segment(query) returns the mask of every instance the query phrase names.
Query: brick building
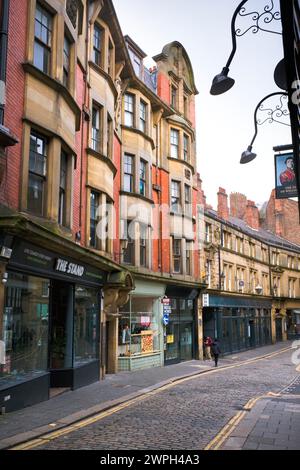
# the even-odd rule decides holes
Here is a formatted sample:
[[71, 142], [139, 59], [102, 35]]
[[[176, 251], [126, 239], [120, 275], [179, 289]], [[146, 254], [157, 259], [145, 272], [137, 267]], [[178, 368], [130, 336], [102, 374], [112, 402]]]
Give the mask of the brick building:
[[275, 194], [275, 190], [273, 190], [269, 200], [260, 212], [261, 223], [262, 227], [292, 242], [300, 245], [299, 215], [297, 202], [289, 199], [283, 199], [277, 200]]

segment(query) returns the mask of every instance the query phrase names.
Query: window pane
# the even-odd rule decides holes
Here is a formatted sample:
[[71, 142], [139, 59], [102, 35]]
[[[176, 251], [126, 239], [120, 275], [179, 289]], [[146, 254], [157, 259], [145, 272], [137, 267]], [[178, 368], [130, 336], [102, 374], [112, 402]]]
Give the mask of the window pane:
[[90, 198], [90, 246], [96, 249], [97, 245], [97, 234], [96, 232], [98, 220], [99, 195], [99, 194], [93, 191], [91, 191]]
[[98, 290], [80, 286], [76, 286], [75, 291], [75, 319], [74, 336], [75, 358], [74, 362], [76, 367], [98, 359], [98, 342], [99, 334], [98, 336], [99, 324], [99, 312], [100, 308], [99, 303], [99, 295]]
[[34, 48], [34, 65], [40, 70], [47, 74], [49, 74], [50, 57], [50, 51], [39, 43], [35, 41]]
[[29, 379], [36, 378], [38, 374], [46, 371], [48, 366], [49, 302], [49, 288], [45, 289], [45, 282], [49, 286], [49, 281], [45, 279], [29, 276], [23, 274], [9, 273], [8, 282], [6, 286], [6, 292], [3, 316], [3, 335], [1, 335], [5, 344], [5, 364], [0, 367], [0, 387], [11, 385], [15, 382], [24, 379]]

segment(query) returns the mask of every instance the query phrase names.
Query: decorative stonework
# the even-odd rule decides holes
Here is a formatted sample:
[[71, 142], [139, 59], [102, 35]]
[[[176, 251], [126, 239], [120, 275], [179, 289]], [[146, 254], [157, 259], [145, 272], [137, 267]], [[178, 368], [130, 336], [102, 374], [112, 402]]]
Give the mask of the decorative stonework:
[[74, 28], [75, 29], [76, 29], [77, 23], [77, 17], [79, 5], [78, 4], [78, 0], [67, 0], [66, 5], [66, 11], [72, 24]]

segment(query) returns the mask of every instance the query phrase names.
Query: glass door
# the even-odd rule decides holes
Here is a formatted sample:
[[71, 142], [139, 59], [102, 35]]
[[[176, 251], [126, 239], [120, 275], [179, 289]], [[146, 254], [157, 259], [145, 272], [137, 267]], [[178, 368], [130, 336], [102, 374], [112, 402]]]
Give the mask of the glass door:
[[180, 324], [180, 360], [183, 361], [188, 361], [193, 359], [192, 339], [193, 329], [193, 325], [190, 323], [184, 323]]

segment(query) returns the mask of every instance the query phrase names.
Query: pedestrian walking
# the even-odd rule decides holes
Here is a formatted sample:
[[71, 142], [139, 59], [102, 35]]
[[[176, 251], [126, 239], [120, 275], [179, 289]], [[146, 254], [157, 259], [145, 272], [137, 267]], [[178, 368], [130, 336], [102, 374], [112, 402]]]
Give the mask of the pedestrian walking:
[[219, 340], [216, 337], [215, 340], [212, 342], [211, 349], [214, 359], [215, 363], [215, 367], [218, 367], [218, 364], [219, 356], [221, 353]]
[[206, 337], [205, 335], [204, 340], [204, 355], [205, 359], [211, 360], [212, 359], [211, 354], [211, 347], [213, 343], [212, 339], [210, 337]]

